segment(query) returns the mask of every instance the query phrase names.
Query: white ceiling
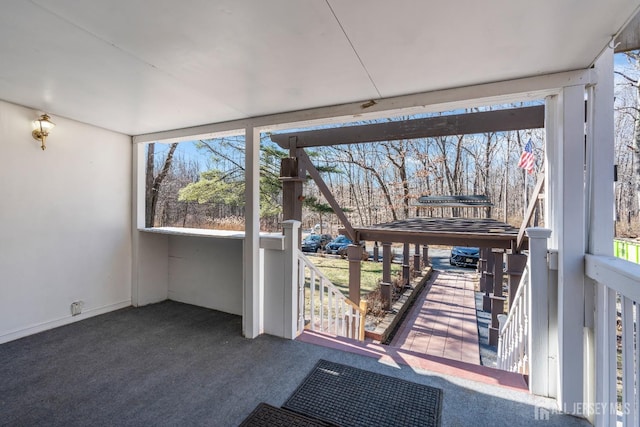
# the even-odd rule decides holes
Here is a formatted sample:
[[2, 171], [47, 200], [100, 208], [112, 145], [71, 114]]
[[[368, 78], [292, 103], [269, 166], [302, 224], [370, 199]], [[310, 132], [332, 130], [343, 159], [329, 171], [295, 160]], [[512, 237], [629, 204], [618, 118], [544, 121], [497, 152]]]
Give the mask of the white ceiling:
[[534, 2], [507, 0], [451, 0], [445, 1], [389, 0], [2, 0], [0, 7], [0, 99], [132, 135], [297, 110], [584, 68], [588, 66], [637, 9], [639, 0], [539, 0]]

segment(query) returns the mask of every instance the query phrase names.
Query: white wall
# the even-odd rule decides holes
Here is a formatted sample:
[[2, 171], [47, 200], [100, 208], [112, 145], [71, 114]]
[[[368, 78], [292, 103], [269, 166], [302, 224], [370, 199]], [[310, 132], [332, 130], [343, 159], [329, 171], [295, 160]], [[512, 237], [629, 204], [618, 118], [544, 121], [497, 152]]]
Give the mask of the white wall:
[[136, 232], [138, 244], [137, 272], [133, 289], [137, 292], [138, 306], [158, 302], [168, 299], [238, 315], [242, 315], [243, 288], [243, 254], [244, 232], [229, 233], [213, 230], [176, 229], [169, 228], [148, 229]]
[[[54, 116], [52, 120], [56, 125], [47, 142], [48, 149], [41, 151], [39, 143], [31, 137], [31, 123], [40, 112], [0, 101], [0, 343], [86, 317], [130, 305], [131, 287], [131, 137]], [[70, 305], [75, 300], [84, 300], [83, 314], [71, 318]]]
[[169, 236], [168, 271], [168, 297], [172, 300], [200, 306], [242, 316], [243, 282], [243, 239], [218, 239], [206, 237], [175, 236]]
[[[139, 245], [134, 288], [138, 296], [139, 306], [169, 299], [238, 315], [243, 315], [243, 292], [244, 268], [243, 257], [244, 233], [214, 230], [186, 229], [165, 227], [136, 231]], [[260, 236], [261, 277], [260, 290], [265, 293], [258, 299], [264, 302], [264, 332], [278, 336], [291, 336], [291, 308], [287, 309], [293, 299], [297, 305], [297, 294], [291, 296], [293, 256], [291, 250], [293, 242], [297, 242], [297, 236], [288, 238], [289, 258], [288, 264], [285, 249], [285, 236], [278, 234]]]

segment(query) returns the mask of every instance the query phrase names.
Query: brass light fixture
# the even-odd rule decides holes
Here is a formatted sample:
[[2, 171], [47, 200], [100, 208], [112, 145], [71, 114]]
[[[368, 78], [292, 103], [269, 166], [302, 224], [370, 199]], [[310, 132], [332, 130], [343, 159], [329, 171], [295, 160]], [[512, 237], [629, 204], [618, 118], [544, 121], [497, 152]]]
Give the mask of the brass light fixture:
[[50, 131], [56, 125], [50, 121], [50, 117], [46, 114], [42, 114], [39, 119], [35, 120], [33, 123], [34, 129], [32, 135], [36, 140], [41, 141], [41, 145], [42, 151], [46, 149], [45, 141], [48, 136]]

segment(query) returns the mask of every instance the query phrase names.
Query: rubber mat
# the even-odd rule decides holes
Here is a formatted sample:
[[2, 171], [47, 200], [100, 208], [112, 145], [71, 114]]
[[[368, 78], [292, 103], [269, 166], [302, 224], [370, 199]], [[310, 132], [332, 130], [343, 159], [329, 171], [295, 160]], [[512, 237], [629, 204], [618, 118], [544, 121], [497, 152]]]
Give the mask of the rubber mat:
[[320, 360], [303, 382], [282, 407], [313, 418], [315, 418], [341, 426], [363, 427], [368, 426], [384, 427], [416, 426], [427, 427], [439, 427], [442, 404], [442, 390], [440, 389], [324, 360]]
[[332, 425], [322, 421], [309, 418], [290, 411], [285, 409], [278, 408], [265, 403], [260, 403], [254, 410], [240, 425], [240, 427], [327, 427]]

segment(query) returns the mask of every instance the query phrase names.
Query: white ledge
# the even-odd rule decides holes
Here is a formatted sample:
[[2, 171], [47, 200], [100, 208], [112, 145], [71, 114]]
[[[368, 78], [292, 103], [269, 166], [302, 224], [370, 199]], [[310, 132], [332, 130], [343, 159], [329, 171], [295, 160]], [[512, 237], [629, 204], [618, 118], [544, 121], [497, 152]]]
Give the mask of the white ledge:
[[208, 237], [234, 239], [245, 239], [245, 231], [223, 230], [216, 230], [192, 228], [170, 227], [155, 227], [153, 228], [141, 228], [137, 231], [152, 233], [175, 235], [201, 237]]
[[[200, 229], [194, 228], [168, 227], [155, 227], [153, 228], [139, 228], [138, 231], [148, 233], [162, 234], [178, 236], [193, 237], [202, 237], [218, 239], [232, 239], [245, 240], [245, 231], [223, 230]], [[284, 236], [280, 233], [270, 233], [262, 232], [260, 235], [260, 247], [264, 249], [280, 250], [284, 250]]]

